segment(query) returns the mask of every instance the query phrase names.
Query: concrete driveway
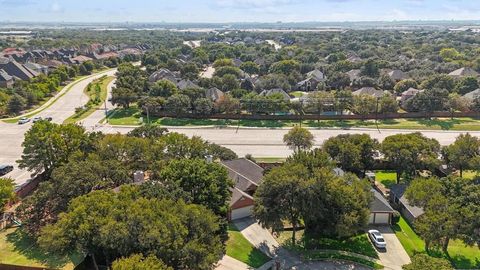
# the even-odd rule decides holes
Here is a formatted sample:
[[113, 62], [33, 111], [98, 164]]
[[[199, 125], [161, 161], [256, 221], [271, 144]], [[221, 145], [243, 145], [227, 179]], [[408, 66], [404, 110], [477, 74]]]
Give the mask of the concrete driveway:
[[385, 269], [402, 270], [402, 266], [411, 262], [411, 261], [408, 255], [400, 242], [393, 231], [389, 226], [375, 226], [370, 229], [375, 229], [381, 232], [385, 239], [387, 246], [386, 250], [376, 250], [382, 263], [385, 267]]
[[215, 270], [244, 270], [253, 269], [244, 263], [225, 255], [222, 259], [223, 260], [219, 261], [217, 267], [216, 266]]

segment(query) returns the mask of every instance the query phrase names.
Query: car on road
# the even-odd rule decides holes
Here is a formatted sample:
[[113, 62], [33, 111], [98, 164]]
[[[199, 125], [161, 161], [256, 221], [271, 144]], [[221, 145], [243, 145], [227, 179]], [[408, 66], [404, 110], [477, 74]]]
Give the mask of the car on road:
[[42, 120], [42, 118], [38, 116], [36, 118], [35, 116], [32, 120], [33, 123], [35, 123]]
[[52, 117], [46, 117], [43, 119], [50, 122], [54, 119]]
[[20, 124], [25, 124], [31, 121], [29, 120], [31, 119], [24, 117], [23, 117], [19, 119], [18, 124], [22, 125]]
[[13, 166], [9, 165], [0, 165], [0, 176], [3, 176], [7, 174], [13, 170]]
[[368, 235], [374, 246], [380, 249], [386, 249], [386, 242], [382, 234], [377, 230], [369, 230], [368, 233]]

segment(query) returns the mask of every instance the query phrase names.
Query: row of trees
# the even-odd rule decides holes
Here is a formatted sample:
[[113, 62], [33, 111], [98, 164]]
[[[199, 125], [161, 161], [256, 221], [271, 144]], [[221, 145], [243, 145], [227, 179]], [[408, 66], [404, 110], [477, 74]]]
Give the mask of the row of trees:
[[[381, 160], [387, 163], [388, 167], [397, 171], [397, 183], [402, 178], [413, 179], [418, 172], [424, 170], [434, 171], [444, 162], [454, 169], [458, 170], [461, 178], [464, 170], [478, 168], [480, 160], [480, 139], [469, 134], [460, 134], [452, 145], [441, 147], [438, 141], [432, 138], [428, 138], [420, 133], [412, 133], [408, 134], [398, 134], [389, 136], [381, 143], [366, 134], [344, 134], [330, 138], [324, 142], [322, 147], [339, 167], [346, 171], [362, 176], [369, 170], [373, 169], [376, 161]], [[308, 150], [314, 145], [314, 138], [308, 130], [299, 127], [295, 127], [285, 135], [284, 140], [287, 145], [297, 152]]]
[[[19, 165], [45, 175], [46, 179], [31, 196], [27, 197], [17, 209], [17, 217], [22, 221], [23, 227], [47, 252], [68, 253], [75, 250], [91, 257], [92, 261], [109, 266], [116, 260], [121, 259], [114, 264], [119, 267], [131, 260], [144, 260], [137, 257], [144, 253], [147, 261], [162, 261], [164, 265], [177, 269], [208, 269], [222, 257], [227, 227], [226, 217], [233, 184], [228, 177], [226, 169], [217, 163], [207, 163], [205, 155], [226, 160], [237, 158], [231, 150], [204, 141], [198, 137], [189, 138], [184, 135], [173, 133], [156, 126], [145, 126], [135, 129], [127, 135], [106, 135], [99, 133], [86, 133], [83, 127], [71, 124], [59, 125], [40, 120], [27, 132], [23, 145], [25, 150]], [[133, 173], [139, 170], [149, 172], [150, 181], [138, 186], [127, 186], [133, 182]], [[43, 138], [41, 142], [33, 138]], [[148, 255], [156, 257], [149, 259]]]

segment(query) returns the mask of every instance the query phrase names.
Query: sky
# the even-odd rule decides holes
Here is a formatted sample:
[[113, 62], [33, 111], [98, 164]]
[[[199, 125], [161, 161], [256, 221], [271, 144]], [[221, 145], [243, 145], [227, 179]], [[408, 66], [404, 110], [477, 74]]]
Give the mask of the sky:
[[0, 0], [0, 21], [59, 22], [194, 22], [210, 22], [214, 23], [233, 22], [294, 22], [317, 21], [321, 22], [366, 21], [423, 20], [480, 20], [480, 0]]

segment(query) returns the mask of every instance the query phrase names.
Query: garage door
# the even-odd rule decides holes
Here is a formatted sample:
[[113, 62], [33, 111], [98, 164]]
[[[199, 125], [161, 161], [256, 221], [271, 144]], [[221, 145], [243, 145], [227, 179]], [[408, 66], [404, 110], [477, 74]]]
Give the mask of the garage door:
[[237, 209], [232, 210], [231, 217], [232, 220], [240, 219], [243, 218], [248, 217], [252, 215], [253, 207], [254, 206], [247, 206], [249, 207], [245, 207]]
[[389, 224], [389, 218], [390, 214], [386, 213], [373, 213], [370, 215], [369, 222], [371, 224]]

